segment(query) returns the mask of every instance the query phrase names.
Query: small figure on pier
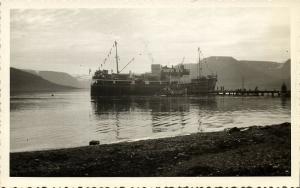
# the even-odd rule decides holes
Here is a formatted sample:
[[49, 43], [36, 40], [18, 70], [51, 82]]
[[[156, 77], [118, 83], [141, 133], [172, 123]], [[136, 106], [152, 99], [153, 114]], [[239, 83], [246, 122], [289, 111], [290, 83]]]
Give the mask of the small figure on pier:
[[280, 96], [283, 97], [289, 97], [290, 95], [290, 93], [287, 89], [287, 87], [284, 81], [281, 87]]
[[281, 87], [281, 93], [287, 93], [287, 87], [284, 81]]
[[259, 96], [259, 92], [258, 87], [257, 85], [254, 90], [256, 96]]

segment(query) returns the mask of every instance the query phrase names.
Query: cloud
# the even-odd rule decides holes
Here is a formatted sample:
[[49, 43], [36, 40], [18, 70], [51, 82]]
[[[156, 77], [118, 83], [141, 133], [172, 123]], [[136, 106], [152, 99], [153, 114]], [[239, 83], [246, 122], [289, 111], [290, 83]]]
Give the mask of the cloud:
[[[238, 59], [245, 59], [283, 61], [287, 58], [286, 50], [289, 49], [290, 40], [289, 27], [289, 10], [284, 8], [221, 8], [163, 9], [31, 9], [16, 9], [11, 12], [11, 65], [17, 67], [31, 69], [37, 69], [58, 70], [73, 73], [82, 73], [87, 70], [78, 67], [83, 63], [88, 67], [96, 69], [104, 59], [114, 40], [118, 40], [121, 63], [125, 65], [133, 56], [137, 59], [130, 65], [129, 69], [139, 72], [149, 71], [153, 59], [154, 63], [169, 64], [176, 64], [185, 56], [187, 61], [193, 62], [197, 55], [196, 51], [199, 45], [206, 56], [216, 55], [223, 55], [232, 56]], [[109, 66], [114, 67], [113, 61]]]

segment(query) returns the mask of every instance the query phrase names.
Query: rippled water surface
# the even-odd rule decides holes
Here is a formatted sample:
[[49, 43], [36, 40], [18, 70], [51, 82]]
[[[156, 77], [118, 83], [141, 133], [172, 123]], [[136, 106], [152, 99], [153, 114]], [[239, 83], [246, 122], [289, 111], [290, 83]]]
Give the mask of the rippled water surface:
[[200, 97], [106, 97], [95, 99], [91, 98], [88, 91], [76, 91], [72, 92], [58, 92], [51, 96], [51, 93], [22, 94], [11, 96], [10, 109], [11, 107], [10, 121], [11, 151], [17, 151], [40, 150], [56, 148], [64, 148], [88, 145], [90, 140], [99, 140], [101, 144], [132, 140], [165, 137], [187, 134], [197, 132], [208, 132], [221, 130], [232, 127], [241, 127], [257, 125], [267, 125], [285, 122], [290, 122], [290, 106], [291, 108], [290, 100], [282, 100], [281, 98], [263, 97], [204, 96]]

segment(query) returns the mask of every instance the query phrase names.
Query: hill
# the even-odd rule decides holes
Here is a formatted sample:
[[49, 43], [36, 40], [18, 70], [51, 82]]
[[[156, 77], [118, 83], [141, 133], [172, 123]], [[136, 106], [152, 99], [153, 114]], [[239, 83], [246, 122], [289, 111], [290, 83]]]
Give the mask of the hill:
[[40, 91], [59, 91], [64, 90], [75, 89], [72, 87], [64, 86], [50, 82], [51, 81], [46, 80], [39, 76], [35, 74], [33, 74], [14, 68], [10, 68], [10, 87], [11, 93], [18, 92]]
[[[256, 86], [260, 89], [279, 89], [284, 81], [289, 87], [290, 83], [290, 59], [284, 63], [279, 63], [268, 61], [238, 61], [232, 57], [220, 56], [212, 56], [202, 60], [202, 73], [205, 75], [215, 73], [218, 75], [218, 79], [217, 86], [223, 86], [227, 89], [233, 89], [242, 88], [243, 82], [244, 79], [244, 87], [248, 89], [254, 89]], [[197, 76], [197, 64], [185, 64], [186, 68], [190, 69], [192, 78]]]
[[74, 87], [79, 88], [81, 87], [80, 84], [77, 79], [66, 73], [61, 72], [49, 71], [39, 71], [38, 74], [40, 77], [44, 78], [44, 79], [57, 84], [61, 85]]
[[[217, 73], [218, 77], [217, 87], [223, 86], [227, 89], [235, 89], [242, 88], [244, 82], [244, 88], [249, 89], [254, 89], [256, 86], [260, 89], [267, 89], [271, 90], [280, 88], [283, 82], [290, 88], [291, 76], [291, 61], [289, 60], [283, 63], [279, 63], [270, 61], [260, 61], [238, 60], [232, 57], [226, 56], [211, 56], [202, 60], [202, 73], [205, 75], [214, 73]], [[64, 88], [89, 88], [90, 84], [90, 79], [80, 79], [80, 76], [77, 78], [63, 72], [47, 71], [21, 70], [12, 68], [13, 75], [16, 74], [14, 78], [15, 82], [13, 86], [15, 90], [32, 90], [36, 88], [43, 90], [53, 88], [59, 89], [60, 87], [67, 86]], [[20, 77], [25, 77], [29, 80], [28, 76], [23, 75], [25, 73], [37, 77], [37, 81], [33, 82], [37, 86], [31, 86], [31, 82], [23, 84], [18, 78]], [[190, 78], [195, 78], [197, 75], [198, 65], [190, 63], [191, 64], [184, 64], [185, 68], [190, 69]], [[36, 82], [44, 82], [47, 81], [44, 85]], [[20, 75], [19, 71], [22, 71], [22, 75]]]
[[39, 71], [27, 69], [23, 69], [22, 71], [37, 75], [53, 83], [59, 84], [60, 85], [73, 87], [78, 88], [89, 88], [90, 86], [90, 80], [86, 78], [78, 78], [67, 73], [54, 71]]

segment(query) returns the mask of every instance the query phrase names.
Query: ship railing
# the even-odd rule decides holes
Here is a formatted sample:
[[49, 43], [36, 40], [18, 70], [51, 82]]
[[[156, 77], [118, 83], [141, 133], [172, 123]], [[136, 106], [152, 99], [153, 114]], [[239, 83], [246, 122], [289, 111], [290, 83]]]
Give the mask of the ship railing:
[[122, 81], [134, 81], [131, 79], [126, 80], [114, 79], [93, 79], [93, 81], [119, 81], [117, 82]]
[[[115, 84], [119, 83], [123, 84], [127, 83], [128, 84], [132, 84], [141, 83], [137, 80], [130, 79], [126, 80], [112, 79], [93, 79], [92, 83], [104, 82], [109, 83]], [[159, 85], [163, 85], [163, 84], [165, 85], [170, 83], [167, 81], [155, 81], [143, 80], [142, 82], [143, 84], [150, 85], [155, 85], [153, 84]]]
[[207, 75], [208, 78], [217, 78], [217, 75]]

